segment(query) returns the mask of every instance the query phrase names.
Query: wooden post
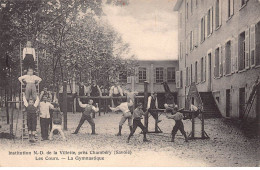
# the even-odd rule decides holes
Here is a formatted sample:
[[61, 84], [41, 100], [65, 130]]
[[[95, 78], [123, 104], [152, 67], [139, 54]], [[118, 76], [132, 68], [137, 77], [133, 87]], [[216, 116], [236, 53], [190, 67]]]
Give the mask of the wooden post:
[[64, 123], [64, 130], [67, 130], [67, 83], [65, 80], [63, 83], [63, 109]]
[[[13, 107], [11, 113], [11, 117], [10, 130], [10, 135], [13, 135], [13, 117], [14, 109]], [[14, 107], [15, 105], [17, 103], [14, 103]]]
[[[147, 108], [148, 98], [148, 83], [146, 80], [144, 83], [144, 108], [146, 109]], [[144, 123], [146, 128], [147, 128], [147, 132], [148, 130], [148, 114], [146, 114], [145, 117]]]
[[[98, 101], [98, 106], [100, 109], [101, 105], [101, 98], [99, 98]], [[99, 108], [99, 116], [101, 116], [101, 112]]]
[[194, 139], [194, 138], [195, 132], [194, 134], [195, 130], [195, 123], [194, 114], [192, 112], [192, 127], [191, 138]]
[[204, 127], [204, 114], [205, 113], [201, 112], [201, 124], [202, 122], [201, 129], [202, 127], [201, 131], [202, 135], [201, 133], [203, 140], [205, 138]]

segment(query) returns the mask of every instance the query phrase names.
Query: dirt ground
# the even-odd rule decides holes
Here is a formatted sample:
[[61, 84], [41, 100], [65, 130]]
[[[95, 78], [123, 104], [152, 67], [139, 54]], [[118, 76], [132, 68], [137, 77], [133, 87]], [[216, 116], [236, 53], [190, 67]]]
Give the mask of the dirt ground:
[[[186, 144], [182, 135], [178, 132], [176, 139], [174, 143], [170, 143], [170, 133], [175, 121], [167, 119], [164, 115], [159, 116], [162, 121], [159, 125], [163, 133], [157, 134], [148, 134], [147, 137], [152, 142], [146, 143], [141, 142], [143, 137], [139, 128], [131, 139], [130, 143], [126, 143], [127, 137], [129, 133], [129, 129], [126, 121], [123, 127], [122, 132], [123, 135], [119, 137], [115, 136], [118, 130], [118, 123], [122, 114], [109, 113], [105, 115], [97, 116], [94, 120], [96, 124], [96, 131], [99, 135], [90, 135], [91, 131], [90, 125], [86, 122], [80, 130], [79, 134], [75, 135], [71, 134], [76, 128], [82, 113], [73, 114], [69, 112], [68, 117], [68, 130], [64, 132], [68, 141], [62, 141], [59, 135], [54, 135], [54, 141], [39, 141], [33, 145], [26, 141], [22, 142], [19, 138], [14, 140], [0, 139], [1, 143], [1, 148], [2, 158], [0, 162], [0, 166], [4, 166], [8, 164], [9, 160], [8, 155], [8, 151], [24, 151], [47, 150], [53, 151], [58, 150], [69, 151], [74, 150], [78, 151], [82, 150], [107, 151], [131, 151], [131, 155], [129, 154], [105, 156], [106, 161], [89, 163], [87, 164], [82, 161], [79, 163], [72, 163], [73, 166], [112, 166], [128, 166], [132, 165], [137, 166], [223, 166], [259, 166], [260, 155], [259, 144], [259, 139], [255, 138], [246, 138], [239, 129], [226, 123], [221, 118], [215, 119], [205, 119], [205, 130], [211, 139], [199, 140], [191, 140]], [[38, 161], [36, 165], [41, 166], [55, 165], [56, 166], [71, 165], [66, 162], [61, 161], [48, 163], [44, 161]], [[185, 120], [184, 123], [186, 132], [189, 133], [191, 130], [191, 120]], [[196, 119], [196, 136], [200, 136], [200, 122]], [[19, 137], [21, 133], [21, 123], [19, 120], [15, 136]], [[34, 159], [26, 156], [17, 162], [17, 166], [28, 165], [21, 162], [25, 159]], [[9, 132], [9, 126], [2, 122], [1, 132], [5, 131]], [[149, 128], [150, 131], [154, 130], [154, 122], [152, 117], [150, 117]], [[120, 163], [111, 163], [115, 160]], [[38, 124], [38, 135], [40, 131]]]

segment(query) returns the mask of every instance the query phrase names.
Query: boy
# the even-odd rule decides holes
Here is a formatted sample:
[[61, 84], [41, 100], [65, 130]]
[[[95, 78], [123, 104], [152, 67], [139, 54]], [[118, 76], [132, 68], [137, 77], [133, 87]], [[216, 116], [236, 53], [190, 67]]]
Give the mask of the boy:
[[27, 41], [26, 48], [23, 49], [23, 67], [25, 71], [29, 69], [30, 68], [35, 69], [35, 65], [34, 61], [36, 60], [35, 50], [36, 49], [32, 48], [32, 45], [31, 41]]
[[158, 109], [158, 104], [157, 93], [152, 92], [151, 94], [152, 95], [148, 97], [147, 110], [153, 117], [157, 123], [159, 123], [163, 120], [159, 120], [158, 115], [159, 114], [155, 111], [152, 110], [154, 109]]
[[123, 113], [122, 117], [119, 123], [119, 132], [115, 135], [117, 136], [121, 136], [122, 125], [123, 125], [126, 120], [128, 120], [128, 124], [130, 129], [130, 132], [132, 132], [132, 115], [129, 109], [129, 107], [133, 106], [133, 103], [130, 99], [130, 102], [124, 102], [120, 104], [121, 101], [119, 99], [119, 106], [115, 107], [117, 108], [108, 107], [114, 112], [118, 110], [121, 110]]
[[[62, 130], [62, 112], [59, 110], [55, 110], [57, 111], [53, 111], [53, 121], [50, 123], [54, 123], [53, 124], [49, 137], [50, 140], [53, 140], [53, 134], [54, 130], [58, 130], [60, 133], [63, 139], [64, 142], [66, 139], [66, 138]], [[55, 103], [54, 104], [53, 103], [54, 107], [59, 109], [59, 104]]]
[[80, 107], [84, 108], [84, 113], [83, 111], [82, 116], [81, 118], [78, 126], [74, 133], [71, 134], [77, 134], [79, 131], [81, 127], [85, 121], [86, 120], [88, 121], [91, 126], [92, 130], [92, 133], [90, 134], [94, 135], [96, 134], [95, 131], [95, 125], [94, 121], [91, 116], [92, 112], [98, 112], [99, 110], [98, 106], [97, 108], [93, 106], [93, 100], [90, 99], [88, 103], [89, 104], [82, 104], [82, 103], [78, 97], [78, 102]]
[[142, 109], [143, 109], [143, 107], [142, 103], [138, 103], [138, 105], [136, 109], [134, 110], [133, 115], [133, 128], [128, 138], [127, 142], [128, 144], [132, 135], [133, 137], [133, 133], [134, 134], [137, 127], [140, 127], [142, 129], [144, 137], [143, 140], [143, 142], [149, 142], [146, 137], [146, 133], [147, 133], [146, 127], [142, 124], [141, 119], [142, 119], [142, 115], [144, 115], [148, 113], [149, 112], [145, 113], [144, 113]]
[[25, 96], [25, 94], [23, 91], [23, 98], [24, 106], [26, 107], [27, 117], [27, 124], [29, 136], [29, 142], [35, 143], [33, 142], [35, 142], [35, 138], [37, 122], [37, 113], [36, 115], [38, 104], [39, 106], [39, 99], [38, 95], [37, 98], [35, 102], [34, 102], [30, 97], [29, 102], [28, 102]]
[[18, 78], [19, 82], [20, 81], [22, 85], [26, 84], [25, 95], [27, 100], [29, 100], [30, 96], [34, 99], [32, 100], [36, 100], [36, 93], [37, 93], [36, 89], [36, 85], [38, 85], [42, 80], [41, 78], [35, 75], [33, 75], [33, 69], [30, 68], [29, 70], [28, 68], [27, 75], [24, 75]]
[[175, 136], [178, 130], [180, 130], [180, 131], [185, 138], [185, 142], [188, 142], [188, 138], [184, 129], [184, 126], [182, 120], [184, 117], [182, 113], [178, 112], [178, 108], [176, 104], [174, 108], [170, 108], [166, 103], [165, 106], [166, 110], [172, 110], [172, 115], [167, 115], [166, 117], [169, 119], [173, 119], [175, 120], [175, 124], [172, 131], [172, 137], [171, 142], [174, 142]]
[[[113, 86], [110, 88], [109, 95], [111, 97], [116, 97], [123, 96], [123, 91], [119, 84], [117, 83], [119, 82], [115, 82]], [[112, 101], [112, 106], [117, 106], [119, 105], [118, 101], [120, 101], [116, 98], [113, 98]]]
[[44, 101], [40, 102], [40, 119], [41, 131], [42, 141], [44, 140], [48, 140], [48, 136], [50, 120], [50, 109], [55, 111], [59, 111], [59, 109], [54, 108], [54, 107], [51, 103], [47, 101], [48, 99], [46, 95], [43, 96], [43, 100]]

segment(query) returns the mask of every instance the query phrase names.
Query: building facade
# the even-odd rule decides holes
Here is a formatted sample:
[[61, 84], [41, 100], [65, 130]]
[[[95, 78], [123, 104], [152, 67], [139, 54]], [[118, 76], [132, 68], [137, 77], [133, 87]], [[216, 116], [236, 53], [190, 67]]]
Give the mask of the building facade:
[[[186, 99], [191, 83], [195, 83], [199, 92], [211, 92], [219, 110], [224, 117], [241, 118], [254, 83], [260, 74], [260, 2], [257, 0], [177, 0], [173, 10], [178, 12], [178, 19], [179, 69], [176, 73], [176, 83], [178, 90], [178, 104], [183, 107], [185, 104]], [[254, 118], [259, 117], [260, 107], [259, 94], [254, 101], [252, 108], [249, 114], [249, 118]]]
[[124, 76], [119, 75], [119, 81], [121, 84], [123, 89], [130, 89], [139, 93], [139, 95], [143, 95], [144, 91], [144, 82], [147, 81], [148, 83], [148, 93], [155, 92], [158, 94], [159, 104], [162, 108], [165, 101], [165, 91], [162, 82], [167, 82], [168, 85], [171, 91], [175, 97], [176, 102], [177, 101], [177, 97], [176, 78], [176, 71], [179, 70], [178, 64], [178, 60], [138, 60], [138, 65], [135, 69], [135, 76], [127, 77], [125, 73]]

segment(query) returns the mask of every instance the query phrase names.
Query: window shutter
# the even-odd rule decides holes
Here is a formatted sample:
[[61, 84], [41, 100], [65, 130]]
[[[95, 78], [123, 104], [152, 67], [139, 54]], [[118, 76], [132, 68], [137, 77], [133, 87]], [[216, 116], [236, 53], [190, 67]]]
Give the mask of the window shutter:
[[213, 27], [215, 30], [216, 26], [216, 11], [217, 5], [216, 0], [214, 4], [215, 6], [215, 7], [213, 11], [213, 16], [212, 19], [213, 17], [212, 23], [213, 21]]
[[200, 60], [199, 60], [197, 64], [197, 82], [201, 82], [201, 64], [199, 63], [201, 63]]
[[238, 37], [235, 37], [234, 40], [234, 70], [235, 72], [238, 71]]
[[194, 41], [195, 43], [194, 38], [194, 31], [192, 31], [191, 34], [192, 34], [191, 37], [192, 38], [191, 42], [192, 46], [191, 48], [193, 51], [194, 47]]
[[246, 29], [245, 34], [245, 68], [249, 68], [249, 63], [250, 65], [249, 60], [250, 60], [249, 53], [249, 29], [250, 28]]
[[223, 75], [226, 75], [226, 58], [225, 47], [225, 43], [222, 50], [223, 54], [223, 67], [222, 65], [223, 69]]
[[255, 51], [256, 47], [256, 42], [255, 29], [255, 25], [251, 25], [250, 30], [250, 60], [251, 66], [255, 66], [256, 61], [256, 57], [255, 53], [256, 55]]
[[198, 43], [199, 41], [198, 45], [201, 41], [202, 43], [201, 34], [201, 20], [198, 26]]
[[235, 50], [234, 47], [235, 49], [234, 42], [234, 38], [232, 38], [231, 43], [231, 73], [234, 73], [235, 71], [235, 55], [234, 54]]
[[222, 25], [222, 0], [219, 0], [219, 25]]
[[207, 24], [207, 13], [204, 17], [204, 30], [205, 40], [207, 36], [208, 35], [207, 30], [208, 25]]
[[213, 33], [213, 6], [211, 9], [211, 13], [210, 24], [210, 32]]
[[231, 17], [234, 13], [234, 0], [230, 0], [230, 11]]
[[207, 60], [206, 61], [207, 57], [205, 55], [204, 60], [204, 71], [203, 80], [206, 81], [206, 70], [207, 66], [206, 68]]
[[163, 71], [163, 81], [166, 82], [167, 82], [167, 68], [164, 68]]
[[150, 68], [148, 68], [150, 67], [146, 68], [146, 81], [149, 82], [150, 82]]
[[137, 66], [135, 69], [135, 76], [136, 74], [135, 79], [135, 83], [139, 83], [139, 68]]
[[176, 71], [176, 88], [180, 88], [180, 71]]
[[223, 74], [223, 59], [224, 57], [223, 48], [221, 45], [220, 50], [219, 63], [219, 76], [221, 77]]
[[154, 83], [156, 83], [156, 68], [153, 69], [154, 75]]

